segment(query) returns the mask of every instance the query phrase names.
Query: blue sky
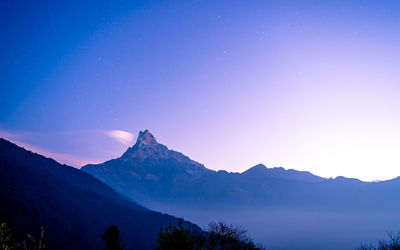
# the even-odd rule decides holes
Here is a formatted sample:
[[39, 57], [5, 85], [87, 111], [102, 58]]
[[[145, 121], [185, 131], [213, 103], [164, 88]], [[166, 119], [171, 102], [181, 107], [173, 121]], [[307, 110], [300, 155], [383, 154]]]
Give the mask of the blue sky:
[[[113, 1], [1, 1], [0, 8], [1, 45], [0, 50], [0, 126], [1, 136], [78, 167], [86, 162], [100, 162], [121, 155], [140, 130], [149, 129], [160, 142], [187, 155], [213, 169], [225, 169], [229, 171], [242, 171], [260, 162], [270, 167], [279, 166], [309, 171], [327, 177], [342, 175], [366, 180], [387, 179], [400, 175], [400, 115], [399, 85], [400, 73], [400, 4], [394, 1]], [[133, 135], [121, 140], [126, 134], [117, 131], [125, 131]]]

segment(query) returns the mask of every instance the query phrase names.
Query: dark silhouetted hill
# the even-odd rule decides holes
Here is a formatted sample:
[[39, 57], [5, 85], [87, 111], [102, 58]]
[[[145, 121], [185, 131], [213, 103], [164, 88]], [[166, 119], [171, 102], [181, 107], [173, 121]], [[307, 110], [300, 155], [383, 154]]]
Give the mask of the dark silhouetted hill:
[[[165, 227], [171, 223], [176, 224], [178, 220], [172, 216], [151, 211], [123, 197], [101, 181], [82, 171], [65, 165], [60, 164], [53, 160], [28, 151], [0, 138], [0, 219], [11, 221], [13, 229], [16, 233], [17, 238], [21, 238], [27, 233], [38, 234], [42, 225], [45, 229], [45, 241], [48, 249], [102, 249], [103, 245], [101, 236], [110, 225], [116, 225], [120, 231], [123, 242], [127, 245], [126, 249], [149, 249], [154, 243], [161, 226]], [[200, 229], [193, 224], [185, 222], [185, 226]]]

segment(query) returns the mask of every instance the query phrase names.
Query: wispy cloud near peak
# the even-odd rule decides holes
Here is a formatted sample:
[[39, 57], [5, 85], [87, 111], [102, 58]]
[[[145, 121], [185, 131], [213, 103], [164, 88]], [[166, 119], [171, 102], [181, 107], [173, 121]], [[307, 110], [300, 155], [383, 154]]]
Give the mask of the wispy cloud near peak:
[[110, 130], [106, 132], [109, 137], [111, 137], [120, 143], [125, 145], [130, 146], [133, 144], [134, 140], [134, 135], [131, 133], [126, 131], [120, 130]]

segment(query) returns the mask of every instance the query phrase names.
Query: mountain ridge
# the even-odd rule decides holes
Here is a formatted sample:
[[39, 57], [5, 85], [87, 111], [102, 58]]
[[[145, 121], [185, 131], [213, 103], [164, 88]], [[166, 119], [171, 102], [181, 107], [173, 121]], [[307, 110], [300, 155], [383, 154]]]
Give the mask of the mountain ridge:
[[[306, 206], [312, 203], [316, 196], [320, 197], [317, 203], [331, 203], [327, 198], [322, 196], [322, 191], [332, 195], [339, 196], [335, 190], [335, 185], [342, 183], [351, 186], [361, 184], [367, 186], [371, 183], [356, 179], [340, 177], [333, 179], [329, 179], [317, 176], [307, 171], [300, 171], [291, 169], [287, 170], [281, 167], [269, 168], [262, 164], [258, 164], [240, 173], [228, 172], [223, 170], [217, 171], [209, 169], [181, 153], [170, 149], [166, 146], [159, 143], [147, 128], [144, 132], [140, 131], [137, 142], [118, 158], [99, 164], [87, 164], [81, 170], [90, 173], [111, 186], [119, 192], [152, 208], [155, 203], [179, 203], [186, 206], [191, 203], [195, 206], [210, 204], [253, 204], [258, 206], [288, 204], [292, 202]], [[337, 204], [334, 206], [346, 206], [346, 204]], [[270, 189], [280, 190], [279, 194]], [[343, 198], [351, 194], [344, 193]], [[315, 195], [306, 195], [311, 192]], [[196, 200], [200, 202], [194, 204]]]
[[[174, 158], [182, 162], [193, 163], [203, 167], [204, 168], [209, 171], [217, 172], [220, 171], [224, 171], [230, 173], [234, 173], [222, 169], [217, 171], [207, 168], [202, 164], [191, 159], [187, 156], [180, 152], [170, 149], [166, 146], [158, 142], [148, 128], [143, 131], [139, 131], [138, 137], [136, 142], [133, 146], [128, 148], [118, 159], [126, 159], [138, 157], [142, 159], [151, 157], [164, 158]], [[241, 174], [248, 173], [254, 171], [254, 168], [262, 167], [269, 171], [273, 172], [277, 172], [280, 170], [296, 173], [311, 175], [316, 177], [323, 178], [315, 175], [307, 171], [302, 171], [291, 169], [285, 169], [281, 167], [268, 168], [264, 164], [260, 163], [248, 169], [241, 172]], [[88, 164], [80, 168], [87, 166], [97, 165], [99, 164]]]

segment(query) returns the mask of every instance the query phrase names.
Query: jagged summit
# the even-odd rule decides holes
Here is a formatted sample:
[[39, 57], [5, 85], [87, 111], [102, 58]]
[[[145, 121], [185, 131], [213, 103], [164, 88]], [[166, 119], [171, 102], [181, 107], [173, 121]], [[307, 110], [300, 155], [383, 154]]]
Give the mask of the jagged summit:
[[138, 160], [142, 161], [145, 159], [161, 160], [162, 159], [173, 159], [177, 162], [184, 162], [190, 164], [194, 166], [201, 166], [201, 170], [206, 169], [202, 165], [192, 160], [188, 157], [179, 152], [174, 151], [169, 149], [165, 145], [158, 143], [154, 136], [150, 132], [147, 128], [145, 131], [140, 131], [138, 136], [137, 141], [133, 146], [127, 149], [127, 150], [120, 158], [128, 161], [133, 160]]
[[136, 142], [133, 146], [128, 148], [126, 152], [122, 155], [122, 158], [133, 158], [137, 157], [141, 158], [145, 158], [153, 156], [157, 157], [166, 157], [169, 151], [167, 147], [163, 145], [158, 143], [155, 138], [150, 132], [147, 128], [146, 130], [142, 131], [140, 131]]
[[148, 129], [144, 130], [146, 131], [140, 131], [139, 134], [136, 144], [137, 145], [139, 146], [144, 145], [154, 145], [158, 144], [154, 136], [150, 133]]

